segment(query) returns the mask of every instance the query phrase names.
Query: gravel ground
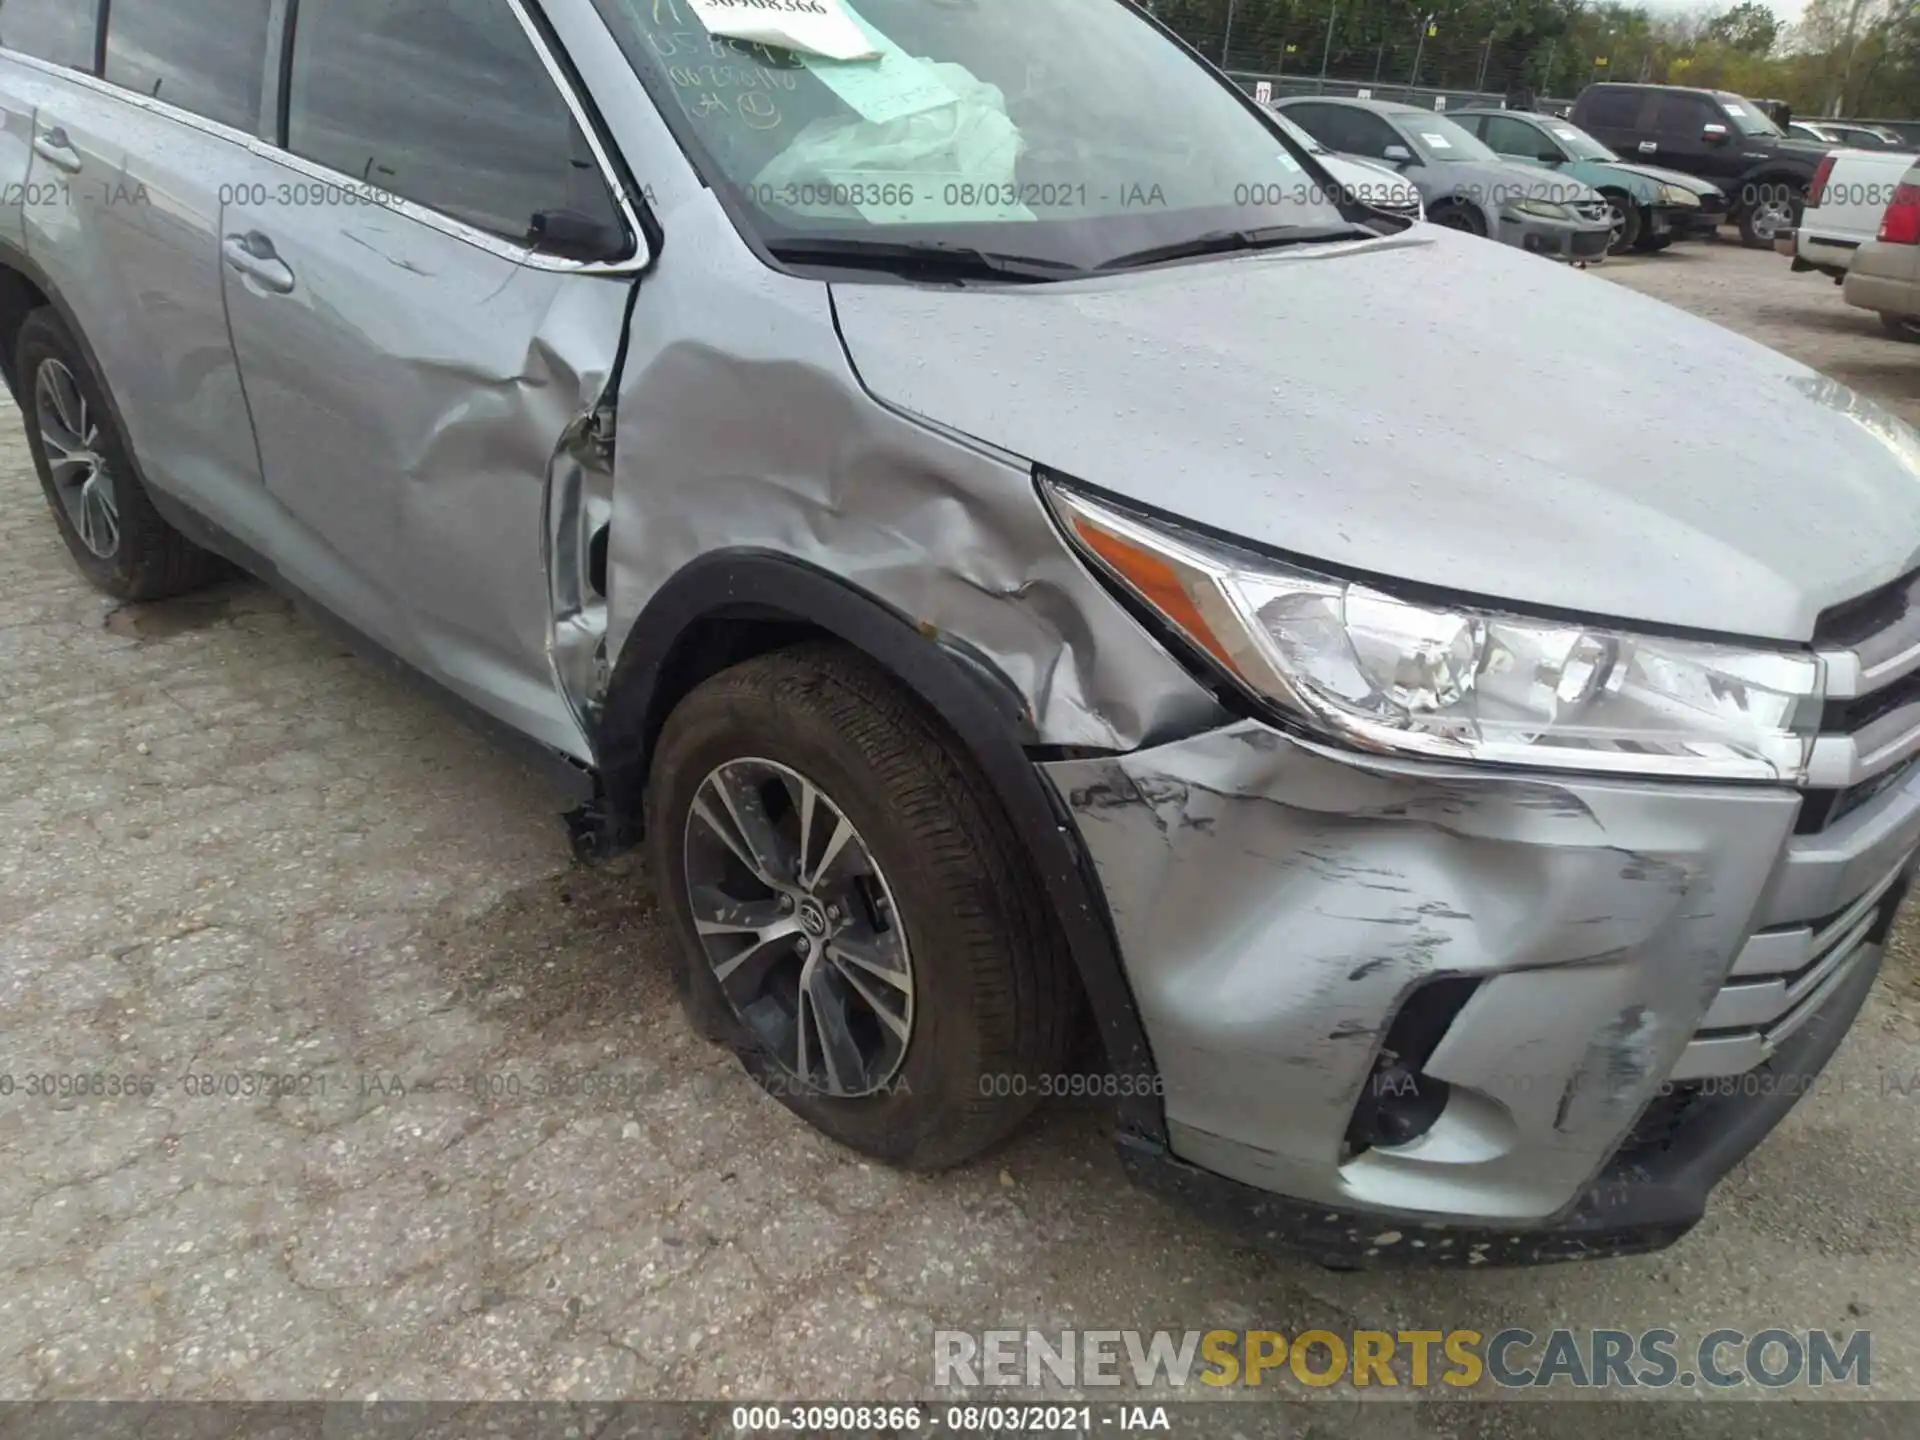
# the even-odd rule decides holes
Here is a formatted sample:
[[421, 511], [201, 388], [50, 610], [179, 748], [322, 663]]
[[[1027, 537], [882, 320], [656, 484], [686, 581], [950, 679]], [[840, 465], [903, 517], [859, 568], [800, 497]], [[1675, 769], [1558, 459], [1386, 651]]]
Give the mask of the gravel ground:
[[[935, 1328], [1552, 1328], [1872, 1327], [1875, 1394], [1920, 1397], [1920, 1190], [1908, 1080], [1920, 1080], [1920, 1004], [1912, 927], [1826, 1085], [1722, 1186], [1707, 1222], [1664, 1255], [1532, 1272], [1341, 1275], [1251, 1252], [1126, 1185], [1096, 1109], [1053, 1109], [1001, 1153], [955, 1174], [912, 1179], [864, 1164], [816, 1138], [683, 1029], [662, 977], [663, 936], [646, 878], [628, 863], [586, 872], [571, 866], [553, 795], [520, 761], [248, 582], [172, 604], [117, 609], [78, 580], [44, 511], [14, 416], [0, 425], [0, 1021], [4, 1070], [158, 1077], [150, 1097], [0, 1098], [0, 1398], [898, 1397], [928, 1393]], [[1785, 259], [1718, 244], [1602, 267], [1595, 283], [1627, 283], [1733, 326], [1864, 388], [1920, 423], [1920, 351], [1897, 345], [1818, 277], [1789, 275]], [[1389, 1434], [1461, 1434], [1461, 1407], [1396, 1407]], [[200, 1094], [186, 1077], [291, 1076], [291, 1093]], [[1319, 1399], [1309, 1412], [1314, 1435], [1359, 1433], [1358, 1404]], [[1701, 1433], [1664, 1405], [1635, 1434]], [[595, 1093], [534, 1093], [558, 1074], [595, 1076]], [[1538, 1407], [1504, 1406], [1492, 1429], [1519, 1435]], [[487, 1076], [498, 1096], [449, 1088], [461, 1076]]]

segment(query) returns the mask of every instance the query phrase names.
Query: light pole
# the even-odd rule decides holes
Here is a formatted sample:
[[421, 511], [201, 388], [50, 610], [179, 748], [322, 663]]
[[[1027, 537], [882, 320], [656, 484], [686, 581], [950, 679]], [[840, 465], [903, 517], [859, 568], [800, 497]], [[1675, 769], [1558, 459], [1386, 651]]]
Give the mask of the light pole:
[[1428, 12], [1421, 20], [1413, 65], [1408, 84], [1410, 89], [1415, 86], [1424, 48], [1424, 41], [1432, 27], [1433, 12]]
[[1236, 5], [1234, 0], [1228, 0], [1226, 20], [1222, 46], [1221, 65], [1224, 70], [1230, 68], [1229, 59], [1230, 46]]
[[1323, 93], [1329, 65], [1331, 44], [1333, 40], [1337, 3], [1330, 7], [1328, 23], [1323, 53], [1319, 90]]

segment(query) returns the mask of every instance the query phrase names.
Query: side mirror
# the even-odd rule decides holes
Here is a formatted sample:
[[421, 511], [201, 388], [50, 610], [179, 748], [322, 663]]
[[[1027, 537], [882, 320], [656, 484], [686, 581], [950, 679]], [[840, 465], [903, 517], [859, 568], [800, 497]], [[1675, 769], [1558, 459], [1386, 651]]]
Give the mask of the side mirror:
[[612, 260], [621, 254], [626, 244], [626, 236], [618, 227], [600, 222], [578, 212], [563, 209], [538, 212], [532, 217], [528, 232], [528, 241], [532, 248], [544, 254], [587, 263]]
[[1386, 145], [1382, 152], [1382, 157], [1389, 162], [1398, 165], [1409, 163], [1413, 160], [1412, 152], [1404, 145], [1395, 143]]
[[1727, 143], [1729, 136], [1728, 128], [1722, 124], [1710, 122], [1704, 125], [1701, 138], [1706, 143], [1712, 145], [1718, 145]]

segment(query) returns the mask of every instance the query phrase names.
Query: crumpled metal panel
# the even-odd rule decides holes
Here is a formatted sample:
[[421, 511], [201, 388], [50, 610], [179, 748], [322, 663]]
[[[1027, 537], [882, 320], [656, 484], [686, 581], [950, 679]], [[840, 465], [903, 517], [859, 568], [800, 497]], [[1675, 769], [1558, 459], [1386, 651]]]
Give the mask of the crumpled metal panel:
[[883, 601], [934, 637], [955, 637], [1010, 682], [1028, 710], [1031, 743], [1127, 749], [1220, 720], [1218, 705], [1099, 585], [1064, 545], [1037, 495], [1028, 461], [899, 415], [869, 397], [839, 344], [828, 285], [772, 272], [742, 247], [716, 202], [708, 195], [671, 211], [672, 245], [641, 290], [621, 381], [610, 565], [609, 651], [615, 655], [649, 597], [682, 566], [699, 556], [731, 548], [764, 549], [816, 565]]
[[[1786, 791], [1634, 783], [1410, 764], [1333, 752], [1248, 721], [1130, 755], [1045, 764], [1097, 865], [1119, 935], [1125, 965], [1162, 1078], [1173, 1147], [1185, 1160], [1292, 1197], [1466, 1219], [1515, 1221], [1550, 1216], [1575, 1198], [1608, 1158], [1687, 1044], [1744, 941], [1793, 824], [1797, 799]], [[1424, 1069], [1455, 1087], [1448, 1110], [1420, 1141], [1343, 1159], [1345, 1129], [1402, 999], [1426, 980], [1451, 975], [1485, 977]]]

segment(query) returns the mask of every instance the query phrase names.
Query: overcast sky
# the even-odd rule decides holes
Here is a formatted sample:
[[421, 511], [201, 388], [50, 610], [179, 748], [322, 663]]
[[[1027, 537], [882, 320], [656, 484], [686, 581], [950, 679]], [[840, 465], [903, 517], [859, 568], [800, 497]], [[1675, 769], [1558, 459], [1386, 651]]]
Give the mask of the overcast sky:
[[[1688, 12], [1702, 9], [1717, 12], [1730, 8], [1738, 0], [1727, 0], [1723, 5], [1716, 0], [1642, 0], [1649, 10], [1655, 12]], [[1797, 23], [1807, 0], [1767, 0], [1769, 7], [1784, 25]]]

